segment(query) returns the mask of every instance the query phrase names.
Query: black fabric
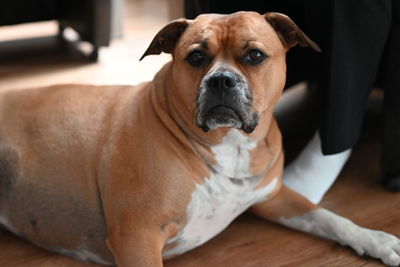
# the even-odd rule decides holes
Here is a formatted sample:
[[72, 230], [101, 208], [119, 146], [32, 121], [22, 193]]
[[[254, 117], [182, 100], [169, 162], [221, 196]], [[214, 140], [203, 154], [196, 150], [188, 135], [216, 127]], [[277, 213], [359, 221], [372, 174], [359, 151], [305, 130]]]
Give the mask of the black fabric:
[[353, 147], [359, 138], [365, 107], [369, 94], [375, 83], [390, 30], [392, 18], [392, 0], [361, 0], [357, 1], [333, 0], [328, 10], [328, 16], [330, 20], [327, 30], [319, 28], [317, 34], [322, 36], [327, 34], [325, 46], [325, 53], [322, 57], [322, 67], [321, 80], [319, 80], [319, 87], [322, 92], [320, 130], [323, 154], [332, 154], [340, 152]]
[[391, 27], [385, 51], [383, 68], [384, 76], [383, 84], [385, 92], [384, 93], [384, 124], [382, 146], [382, 161], [381, 163], [382, 171], [385, 175], [400, 178], [400, 2], [396, 0], [392, 2], [392, 20]]

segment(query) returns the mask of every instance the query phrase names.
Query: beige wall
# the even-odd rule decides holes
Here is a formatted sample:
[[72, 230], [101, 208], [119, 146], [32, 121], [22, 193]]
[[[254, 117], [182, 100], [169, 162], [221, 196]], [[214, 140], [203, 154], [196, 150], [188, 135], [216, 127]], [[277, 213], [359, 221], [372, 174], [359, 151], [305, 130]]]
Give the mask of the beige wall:
[[169, 16], [171, 20], [184, 17], [184, 1], [182, 0], [168, 0], [169, 4], [168, 6], [169, 10]]

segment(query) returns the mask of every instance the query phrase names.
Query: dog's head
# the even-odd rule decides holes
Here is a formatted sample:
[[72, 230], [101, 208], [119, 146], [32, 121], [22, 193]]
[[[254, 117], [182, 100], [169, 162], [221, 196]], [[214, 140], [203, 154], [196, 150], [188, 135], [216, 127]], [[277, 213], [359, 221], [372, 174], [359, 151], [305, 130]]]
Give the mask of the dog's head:
[[182, 104], [187, 106], [192, 113], [194, 123], [205, 132], [221, 127], [228, 127], [241, 129], [247, 133], [252, 132], [257, 125], [260, 114], [270, 109], [277, 101], [285, 84], [286, 74], [285, 54], [288, 49], [298, 44], [302, 46], [310, 46], [319, 52], [318, 46], [312, 41], [285, 15], [271, 12], [263, 15], [253, 12], [240, 12], [229, 15], [210, 14], [202, 15], [193, 20], [180, 19], [172, 22], [166, 26], [157, 34], [142, 58], [152, 54], [169, 53], [173, 54], [172, 71], [174, 90], [179, 90], [178, 95], [181, 99]]

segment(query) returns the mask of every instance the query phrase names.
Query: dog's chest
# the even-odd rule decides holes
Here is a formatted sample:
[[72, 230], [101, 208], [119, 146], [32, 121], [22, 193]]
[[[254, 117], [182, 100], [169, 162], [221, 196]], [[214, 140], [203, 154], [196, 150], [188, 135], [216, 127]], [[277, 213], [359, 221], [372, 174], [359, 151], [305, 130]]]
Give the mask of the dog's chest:
[[245, 136], [236, 130], [231, 130], [223, 140], [221, 144], [212, 148], [217, 162], [213, 167], [216, 171], [212, 173], [210, 177], [206, 178], [202, 184], [197, 184], [196, 189], [192, 194], [192, 198], [187, 209], [187, 223], [183, 229], [174, 237], [168, 240], [167, 244], [173, 243], [174, 247], [170, 250], [164, 251], [163, 256], [166, 258], [183, 253], [204, 243], [219, 233], [229, 225], [236, 217], [242, 213], [253, 204], [263, 200], [269, 193], [273, 191], [277, 182], [275, 178], [268, 186], [257, 190], [255, 188], [258, 182], [258, 178], [252, 177], [249, 171], [250, 161], [250, 151], [256, 147], [256, 142]]

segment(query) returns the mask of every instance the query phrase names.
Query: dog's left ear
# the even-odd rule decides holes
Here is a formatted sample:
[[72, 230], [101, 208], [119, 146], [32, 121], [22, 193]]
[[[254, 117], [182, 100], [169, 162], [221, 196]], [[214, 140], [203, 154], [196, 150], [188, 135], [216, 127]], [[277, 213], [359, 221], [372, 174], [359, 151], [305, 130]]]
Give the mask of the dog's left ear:
[[148, 55], [157, 55], [162, 53], [160, 52], [170, 53], [172, 52], [180, 37], [189, 25], [191, 21], [181, 18], [183, 19], [178, 19], [173, 21], [168, 24], [157, 33], [150, 45], [146, 51], [140, 59], [141, 60]]
[[284, 46], [288, 49], [298, 44], [303, 47], [309, 46], [315, 50], [321, 53], [319, 46], [312, 41], [289, 17], [283, 14], [274, 12], [267, 12], [264, 16], [268, 23], [273, 27]]

